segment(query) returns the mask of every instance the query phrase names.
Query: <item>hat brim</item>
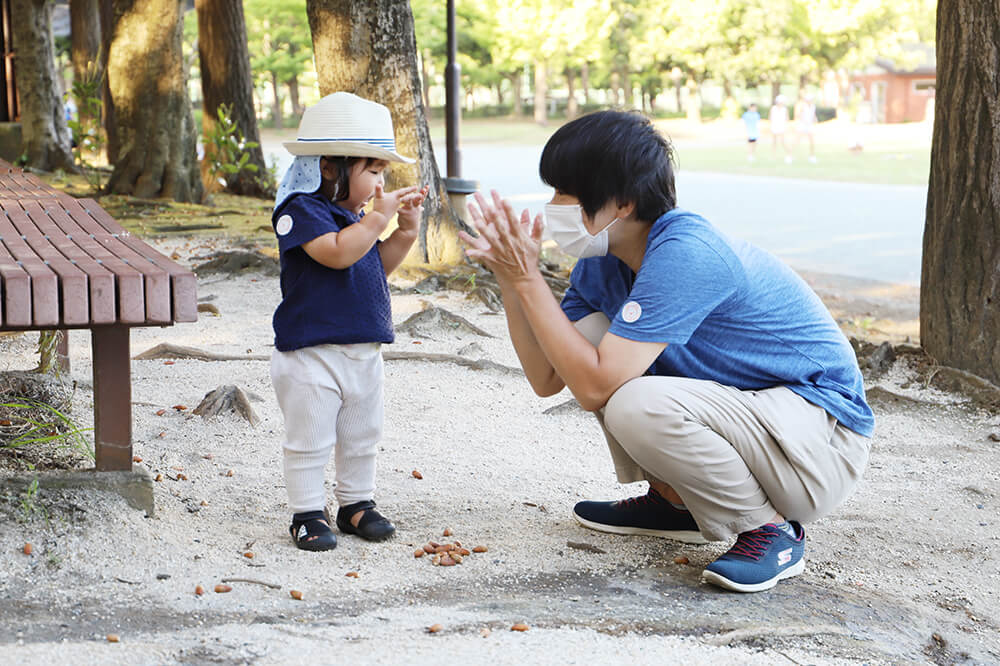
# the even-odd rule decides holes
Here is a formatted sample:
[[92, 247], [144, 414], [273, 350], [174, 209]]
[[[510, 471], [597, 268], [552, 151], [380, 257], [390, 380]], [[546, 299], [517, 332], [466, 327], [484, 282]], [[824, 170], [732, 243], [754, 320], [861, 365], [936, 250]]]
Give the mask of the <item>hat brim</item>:
[[297, 140], [293, 141], [283, 142], [283, 146], [292, 154], [305, 156], [309, 155], [359, 157], [368, 157], [392, 162], [409, 163], [415, 163], [414, 159], [402, 156], [395, 152], [362, 142], [340, 141], [305, 141]]

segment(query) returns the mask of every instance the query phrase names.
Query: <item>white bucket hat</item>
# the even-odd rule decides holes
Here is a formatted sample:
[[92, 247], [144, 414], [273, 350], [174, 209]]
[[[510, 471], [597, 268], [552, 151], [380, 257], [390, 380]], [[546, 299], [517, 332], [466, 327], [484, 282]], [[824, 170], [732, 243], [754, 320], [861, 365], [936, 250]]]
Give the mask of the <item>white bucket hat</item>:
[[337, 92], [326, 96], [304, 112], [295, 141], [283, 142], [284, 147], [294, 155], [368, 157], [395, 162], [414, 163], [413, 159], [395, 153], [395, 141], [391, 116], [387, 107], [347, 92]]

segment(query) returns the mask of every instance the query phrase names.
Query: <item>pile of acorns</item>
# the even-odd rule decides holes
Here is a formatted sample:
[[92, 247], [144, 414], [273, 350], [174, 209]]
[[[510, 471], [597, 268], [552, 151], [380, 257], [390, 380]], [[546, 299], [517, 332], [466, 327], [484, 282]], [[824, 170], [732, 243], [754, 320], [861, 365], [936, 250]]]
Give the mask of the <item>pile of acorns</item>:
[[[440, 543], [430, 540], [426, 545], [414, 551], [414, 558], [420, 558], [429, 554], [431, 563], [438, 566], [451, 566], [463, 563], [463, 558], [475, 553], [484, 553], [488, 551], [487, 547], [480, 545], [475, 547], [470, 550], [462, 546], [459, 541], [448, 543]], [[446, 529], [443, 536], [451, 536], [451, 529]]]

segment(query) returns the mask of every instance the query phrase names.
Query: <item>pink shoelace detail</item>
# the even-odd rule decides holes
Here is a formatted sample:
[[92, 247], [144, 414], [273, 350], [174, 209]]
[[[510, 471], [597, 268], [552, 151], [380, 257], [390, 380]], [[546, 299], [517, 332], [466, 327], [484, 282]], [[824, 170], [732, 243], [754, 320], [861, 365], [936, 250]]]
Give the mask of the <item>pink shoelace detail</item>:
[[748, 557], [755, 560], [759, 560], [764, 554], [771, 543], [777, 535], [773, 532], [759, 528], [754, 530], [740, 534], [734, 546], [730, 549], [729, 554], [740, 555]]
[[652, 493], [650, 493], [645, 495], [623, 499], [618, 501], [617, 504], [622, 507], [629, 507], [634, 505], [659, 504], [662, 502], [659, 495], [656, 495], [657, 500], [652, 497]]

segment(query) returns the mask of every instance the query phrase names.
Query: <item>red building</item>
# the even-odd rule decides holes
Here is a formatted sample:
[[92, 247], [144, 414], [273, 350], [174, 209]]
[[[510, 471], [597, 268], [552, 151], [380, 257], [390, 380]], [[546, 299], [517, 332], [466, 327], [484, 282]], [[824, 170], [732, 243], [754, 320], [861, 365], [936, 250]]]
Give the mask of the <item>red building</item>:
[[928, 106], [933, 103], [936, 80], [936, 59], [933, 45], [914, 44], [904, 47], [907, 62], [916, 63], [908, 67], [900, 66], [887, 58], [876, 58], [875, 63], [864, 71], [852, 74], [850, 78], [851, 89], [859, 93], [864, 101], [870, 104], [872, 122], [892, 123], [924, 121], [928, 114]]

